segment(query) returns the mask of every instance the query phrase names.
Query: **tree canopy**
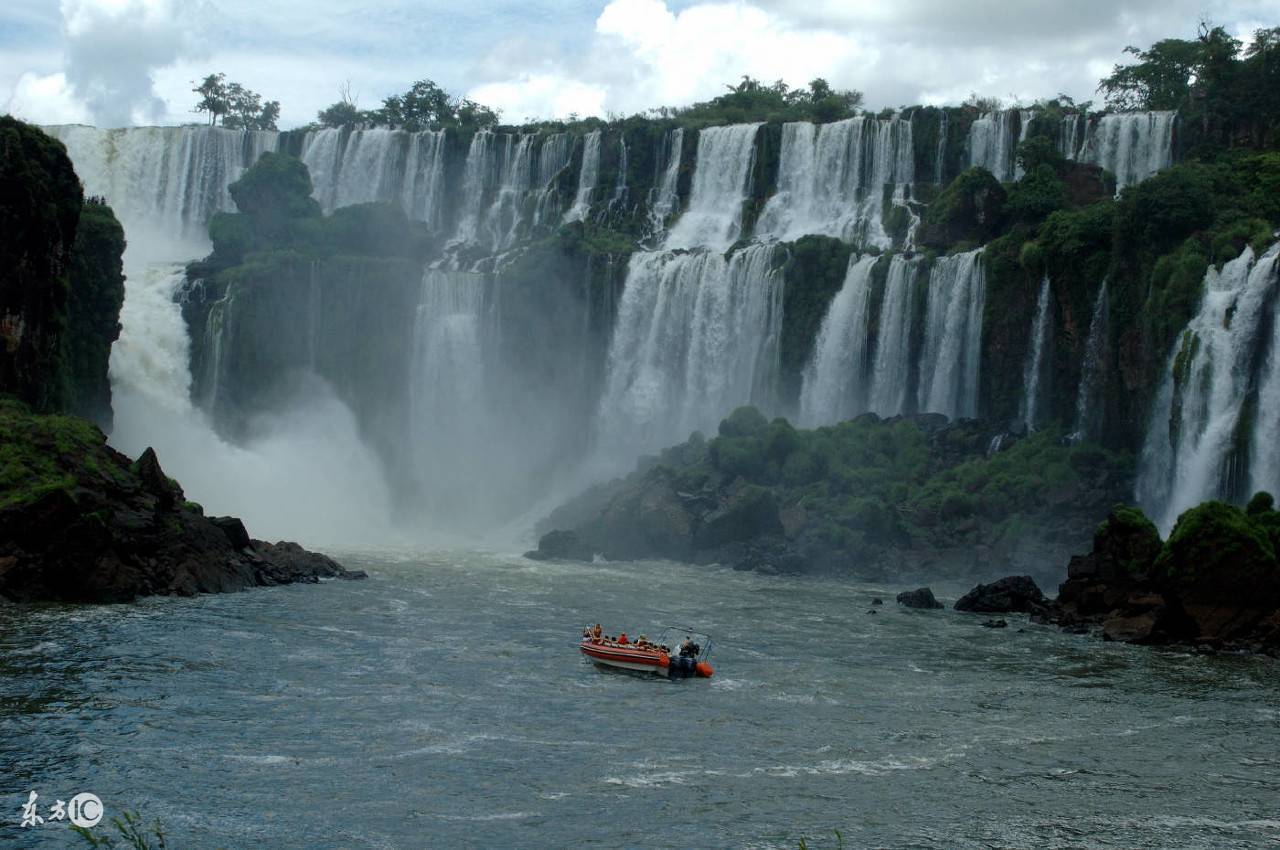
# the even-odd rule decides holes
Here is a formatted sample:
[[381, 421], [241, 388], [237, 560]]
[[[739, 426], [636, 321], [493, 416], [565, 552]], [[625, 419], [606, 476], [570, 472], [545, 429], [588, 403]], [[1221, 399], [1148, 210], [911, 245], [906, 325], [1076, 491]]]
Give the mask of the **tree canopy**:
[[705, 125], [759, 120], [772, 121], [803, 121], [829, 122], [854, 116], [863, 103], [863, 94], [856, 90], [835, 90], [825, 79], [816, 78], [803, 88], [791, 88], [783, 79], [767, 84], [745, 74], [737, 84], [727, 85], [728, 92], [711, 100], [683, 108], [663, 107], [652, 111], [656, 116]]
[[235, 82], [227, 83], [225, 73], [209, 74], [202, 82], [191, 90], [201, 96], [195, 107], [196, 112], [208, 113], [210, 126], [215, 126], [221, 121], [222, 126], [229, 129], [276, 130], [281, 107], [278, 101], [263, 101], [262, 96]]
[[500, 112], [468, 99], [453, 96], [431, 79], [423, 79], [414, 83], [406, 92], [386, 97], [380, 109], [361, 111], [347, 89], [342, 89], [342, 99], [318, 113], [317, 122], [323, 126], [338, 127], [366, 124], [396, 128], [413, 132], [429, 129], [455, 128], [465, 130], [483, 129], [497, 125], [500, 119]]

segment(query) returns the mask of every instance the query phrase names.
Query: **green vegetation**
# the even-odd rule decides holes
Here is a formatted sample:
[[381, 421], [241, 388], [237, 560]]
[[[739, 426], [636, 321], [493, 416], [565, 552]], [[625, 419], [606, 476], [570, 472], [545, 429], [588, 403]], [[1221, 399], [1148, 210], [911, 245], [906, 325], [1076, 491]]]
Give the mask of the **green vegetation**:
[[60, 490], [71, 492], [76, 488], [78, 475], [110, 476], [115, 466], [102, 433], [89, 422], [75, 417], [55, 415], [34, 416], [27, 406], [15, 400], [0, 398], [0, 509], [22, 506], [35, 501], [50, 492]]
[[753, 408], [739, 408], [721, 423], [718, 435], [706, 442], [697, 434], [688, 442], [664, 451], [657, 462], [681, 492], [697, 492], [715, 484], [739, 480], [771, 490], [780, 506], [801, 506], [824, 544], [858, 558], [874, 557], [878, 550], [895, 547], [989, 544], [1020, 535], [1026, 524], [1078, 498], [1088, 483], [1130, 469], [1131, 459], [1090, 444], [1067, 445], [1057, 430], [1040, 431], [989, 457], [986, 452], [988, 435], [977, 422], [959, 422], [931, 430], [912, 419], [881, 420], [871, 415], [813, 430], [797, 429], [781, 417], [770, 422]]
[[250, 130], [276, 130], [281, 107], [278, 101], [263, 102], [262, 96], [235, 82], [227, 83], [224, 72], [209, 75], [191, 90], [200, 96], [194, 111], [208, 113], [210, 126], [216, 126], [220, 121], [223, 128]]
[[1181, 515], [1154, 564], [1156, 574], [1170, 580], [1183, 580], [1210, 577], [1216, 572], [1228, 569], [1241, 574], [1259, 576], [1280, 572], [1273, 536], [1276, 528], [1276, 511], [1262, 508], [1270, 494], [1257, 494], [1251, 503], [1252, 513], [1218, 501], [1206, 502], [1188, 510]]
[[228, 189], [240, 212], [214, 214], [209, 229], [213, 250], [210, 256], [192, 267], [202, 275], [251, 261], [256, 252], [287, 252], [317, 258], [346, 254], [385, 257], [422, 257], [426, 252], [429, 238], [423, 225], [409, 220], [397, 205], [382, 203], [360, 204], [341, 208], [325, 218], [312, 195], [312, 182], [306, 165], [301, 160], [284, 153], [267, 152]]
[[414, 132], [423, 130], [448, 128], [467, 132], [494, 127], [500, 122], [500, 112], [465, 98], [452, 96], [432, 80], [423, 79], [414, 83], [406, 92], [385, 98], [380, 109], [361, 111], [346, 86], [341, 92], [341, 100], [319, 112], [317, 119], [318, 125], [330, 127], [347, 127], [359, 124], [390, 127]]
[[1000, 233], [1005, 217], [1006, 191], [990, 172], [974, 166], [960, 174], [929, 206], [919, 229], [918, 240], [923, 245], [939, 249], [945, 249], [967, 243], [980, 244], [988, 241]]
[[162, 824], [158, 820], [149, 826], [145, 825], [142, 817], [138, 812], [124, 811], [121, 816], [110, 820], [119, 836], [109, 834], [95, 835], [87, 828], [71, 825], [70, 829], [86, 841], [90, 847], [105, 850], [164, 850], [168, 846]]
[[85, 203], [78, 223], [70, 273], [67, 330], [63, 337], [63, 354], [69, 388], [68, 411], [91, 420], [107, 430], [112, 426], [111, 393], [108, 372], [110, 349], [120, 332], [119, 314], [124, 300], [124, 277], [122, 263], [125, 241], [123, 229], [112, 210], [101, 198], [90, 198]]
[[650, 111], [653, 117], [675, 119], [680, 125], [695, 128], [706, 126], [761, 121], [769, 122], [810, 121], [822, 123], [853, 117], [858, 113], [863, 101], [862, 93], [855, 90], [835, 90], [822, 78], [815, 79], [805, 88], [792, 88], [781, 79], [769, 85], [744, 74], [739, 83], [726, 86], [728, 92], [713, 99], [686, 107], [663, 107]]

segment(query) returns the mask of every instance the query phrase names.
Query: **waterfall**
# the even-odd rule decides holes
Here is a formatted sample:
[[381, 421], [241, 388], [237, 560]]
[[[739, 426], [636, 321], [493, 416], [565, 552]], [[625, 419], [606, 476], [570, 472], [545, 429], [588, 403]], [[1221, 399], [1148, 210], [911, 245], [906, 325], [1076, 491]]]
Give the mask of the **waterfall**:
[[590, 209], [591, 197], [599, 176], [602, 131], [596, 130], [589, 133], [584, 137], [582, 161], [574, 203], [563, 219], [566, 223], [584, 220], [587, 216]]
[[666, 248], [685, 248], [706, 247], [724, 251], [740, 236], [742, 213], [748, 190], [748, 180], [754, 157], [754, 144], [760, 123], [705, 128], [699, 132], [696, 163], [688, 207], [672, 227], [665, 242]]
[[1044, 352], [1047, 346], [1047, 339], [1050, 329], [1049, 317], [1050, 313], [1051, 289], [1047, 274], [1042, 281], [1037, 301], [1036, 312], [1031, 331], [1030, 344], [1024, 367], [1024, 395], [1020, 417], [1027, 431], [1034, 431], [1037, 427], [1042, 378], [1044, 368]]
[[442, 208], [445, 184], [444, 170], [446, 139], [444, 131], [424, 131], [411, 134], [405, 163], [400, 200], [402, 208], [409, 218], [423, 222], [432, 230], [440, 230], [444, 217]]
[[106, 130], [76, 125], [43, 127], [46, 132], [63, 142], [88, 195], [105, 196], [130, 235], [131, 256], [136, 257], [145, 245], [149, 259], [184, 259], [208, 247], [207, 224], [215, 212], [235, 210], [227, 188], [265, 151], [276, 149], [277, 133], [204, 127], [154, 127]]
[[676, 128], [668, 133], [662, 143], [661, 155], [656, 161], [662, 164], [655, 183], [649, 194], [650, 231], [655, 235], [663, 233], [672, 215], [675, 211], [678, 200], [678, 183], [683, 143], [684, 128]]
[[930, 274], [925, 321], [925, 334], [918, 381], [918, 409], [922, 412], [939, 413], [952, 417], [972, 417], [977, 414], [983, 316], [985, 304], [985, 275], [982, 263], [982, 249], [937, 259]]
[[935, 154], [935, 177], [934, 182], [940, 186], [944, 184], [948, 126], [948, 113], [944, 108], [940, 113], [937, 148]]
[[445, 131], [425, 131], [413, 133], [387, 129], [344, 130], [333, 127], [307, 132], [302, 141], [301, 158], [308, 167], [314, 187], [313, 195], [327, 214], [340, 207], [373, 202], [396, 203], [411, 218], [438, 229], [442, 216]]
[[1083, 113], [1074, 113], [1061, 118], [1059, 144], [1059, 151], [1065, 159], [1075, 160], [1080, 159], [1082, 139], [1080, 131], [1082, 123], [1087, 125], [1087, 115]]
[[[1206, 499], [1242, 497], [1244, 484], [1258, 489], [1277, 488], [1275, 458], [1277, 450], [1276, 350], [1273, 346], [1267, 358], [1261, 357], [1269, 324], [1273, 344], [1277, 325], [1277, 270], [1280, 248], [1277, 242], [1259, 259], [1249, 247], [1236, 259], [1206, 273], [1201, 304], [1169, 356], [1143, 448], [1138, 481], [1138, 501], [1166, 532], [1182, 511]], [[1252, 421], [1242, 415], [1253, 391], [1257, 392]], [[1245, 453], [1252, 452], [1252, 470], [1244, 469]]]
[[817, 126], [806, 122], [786, 123], [783, 128], [777, 191], [767, 202], [755, 229], [756, 236], [790, 241], [804, 234], [825, 234], [868, 246], [889, 247], [891, 242], [883, 227], [885, 187], [898, 191], [914, 180], [914, 163], [910, 120], [897, 117], [886, 119], [859, 117]]
[[1014, 179], [1014, 157], [1013, 116], [1017, 114], [1017, 110], [1001, 110], [983, 114], [971, 124], [969, 132], [969, 167], [983, 167], [993, 174], [998, 181], [1005, 182]]
[[813, 353], [804, 373], [800, 399], [800, 421], [806, 425], [813, 426], [838, 422], [865, 411], [868, 388], [868, 338], [869, 308], [872, 284], [872, 271], [878, 259], [875, 255], [852, 255], [842, 288], [832, 301], [815, 341]]
[[479, 131], [474, 134], [470, 143], [464, 169], [462, 193], [458, 223], [454, 243], [471, 244], [478, 238], [485, 196], [491, 184], [491, 164], [494, 134], [488, 131]]
[[539, 154], [537, 173], [534, 179], [534, 215], [532, 223], [534, 227], [558, 224], [560, 196], [556, 185], [560, 176], [570, 165], [572, 146], [572, 138], [566, 132], [549, 135], [543, 140]]
[[881, 306], [868, 409], [881, 416], [892, 416], [907, 412], [911, 377], [911, 334], [915, 313], [915, 286], [918, 263], [895, 254], [891, 260]]
[[627, 200], [628, 149], [626, 144], [625, 137], [619, 136], [619, 163], [615, 182], [614, 191], [608, 203], [608, 209], [611, 214], [615, 211], [621, 213]]
[[1071, 437], [1073, 441], [1080, 441], [1096, 435], [1100, 425], [1102, 400], [1099, 396], [1104, 385], [1108, 324], [1108, 308], [1107, 283], [1105, 279], [1095, 299], [1084, 354], [1081, 377], [1078, 387], [1074, 431]]
[[1035, 114], [1034, 110], [1021, 110], [1019, 113], [1019, 133], [1016, 146], [1011, 154], [1014, 161], [1013, 179], [1017, 180], [1021, 180], [1026, 173], [1021, 164], [1017, 162], [1017, 146], [1020, 146], [1027, 139]]
[[1271, 319], [1272, 332], [1268, 353], [1260, 375], [1256, 412], [1256, 424], [1250, 452], [1252, 472], [1250, 489], [1254, 492], [1264, 490], [1280, 496], [1280, 300], [1276, 300], [1276, 308]]
[[482, 507], [469, 497], [476, 493], [476, 459], [495, 446], [483, 427], [492, 420], [485, 400], [485, 338], [487, 334], [486, 279], [479, 275], [429, 270], [424, 275], [413, 328], [409, 386], [410, 432], [409, 439], [414, 473], [433, 513], [452, 504], [467, 511]]
[[1116, 176], [1117, 191], [1141, 181], [1172, 164], [1173, 132], [1177, 112], [1169, 111], [1119, 113], [1104, 115], [1088, 125], [1079, 156], [1080, 160], [1100, 166]]
[[773, 245], [750, 245], [728, 257], [708, 251], [690, 253], [642, 252], [632, 254], [607, 359], [605, 385], [598, 409], [596, 434], [602, 455], [614, 464], [685, 439], [696, 429], [712, 430], [733, 408], [750, 402], [769, 409], [777, 371], [781, 317], [781, 276], [776, 267]]

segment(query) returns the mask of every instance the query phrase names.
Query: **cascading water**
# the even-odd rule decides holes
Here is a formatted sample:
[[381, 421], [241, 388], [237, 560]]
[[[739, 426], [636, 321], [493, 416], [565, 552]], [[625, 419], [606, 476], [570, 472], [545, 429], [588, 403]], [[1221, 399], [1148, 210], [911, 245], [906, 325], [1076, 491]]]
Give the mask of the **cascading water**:
[[[1172, 164], [1173, 136], [1177, 113], [1172, 111], [1151, 111], [1108, 114], [1087, 123], [1077, 156], [1079, 160], [1097, 165], [1114, 174], [1117, 181], [1117, 191], [1141, 181]], [[1071, 138], [1064, 143], [1074, 146], [1074, 138], [1078, 124], [1072, 123]]]
[[918, 382], [918, 409], [922, 412], [939, 413], [952, 417], [973, 417], [977, 412], [983, 317], [985, 302], [985, 274], [982, 261], [982, 248], [970, 252], [940, 258], [936, 261], [930, 275], [925, 321], [925, 333]]
[[969, 132], [969, 167], [983, 167], [1003, 183], [1014, 179], [1014, 117], [1018, 115], [1017, 110], [1001, 110], [983, 114], [971, 124]]
[[944, 183], [945, 175], [946, 155], [948, 131], [948, 114], [945, 110], [940, 112], [938, 135], [938, 140], [935, 152], [935, 167], [934, 182], [940, 186]]
[[574, 202], [564, 218], [565, 223], [584, 220], [590, 209], [592, 195], [599, 177], [600, 158], [602, 134], [600, 130], [589, 132], [583, 139], [583, 152], [578, 184]]
[[1044, 353], [1048, 345], [1048, 338], [1051, 328], [1049, 320], [1051, 296], [1050, 283], [1047, 274], [1042, 281], [1037, 301], [1036, 312], [1031, 331], [1030, 344], [1024, 367], [1024, 395], [1021, 407], [1021, 420], [1027, 431], [1034, 431], [1039, 421], [1040, 403], [1043, 373], [1045, 368]]
[[1035, 114], [1034, 110], [1022, 110], [1018, 112], [1019, 118], [1019, 131], [1017, 143], [1011, 155], [1014, 161], [1013, 180], [1020, 180], [1025, 175], [1025, 171], [1021, 164], [1017, 160], [1017, 147], [1027, 140]]
[[76, 125], [43, 128], [64, 143], [88, 194], [107, 198], [129, 234], [130, 257], [170, 261], [193, 256], [208, 245], [207, 225], [215, 212], [235, 210], [227, 188], [265, 151], [276, 149], [277, 134], [204, 127], [158, 127], [106, 130]]
[[915, 288], [918, 263], [895, 254], [891, 259], [881, 306], [868, 409], [881, 416], [891, 416], [909, 412], [911, 377], [911, 339], [915, 313]]
[[754, 142], [761, 123], [705, 128], [699, 132], [696, 164], [688, 207], [671, 228], [664, 243], [666, 248], [708, 248], [724, 251], [740, 236], [742, 213], [748, 190], [748, 180], [754, 157]]
[[657, 161], [663, 164], [656, 177], [655, 184], [649, 194], [649, 211], [650, 231], [655, 237], [662, 234], [676, 209], [678, 198], [678, 184], [684, 133], [683, 128], [676, 128], [668, 133], [662, 143], [662, 154]]
[[[1280, 246], [1277, 242], [1259, 259], [1249, 247], [1236, 259], [1206, 273], [1201, 305], [1171, 352], [1153, 410], [1141, 460], [1137, 492], [1139, 502], [1167, 533], [1182, 511], [1209, 498], [1245, 498], [1246, 488], [1275, 490], [1280, 483], [1276, 474], [1277, 430], [1275, 345], [1280, 309], [1277, 299]], [[1267, 358], [1261, 357], [1269, 341], [1272, 347]], [[1253, 416], [1244, 416], [1247, 407], [1252, 407]], [[1263, 338], [1269, 324], [1271, 340]]]
[[1088, 334], [1086, 340], [1080, 381], [1078, 387], [1074, 430], [1071, 439], [1075, 441], [1081, 441], [1097, 435], [1101, 427], [1102, 405], [1101, 392], [1104, 384], [1108, 328], [1108, 287], [1105, 279], [1095, 299]]
[[597, 416], [596, 441], [605, 462], [617, 466], [642, 453], [684, 440], [694, 429], [712, 429], [735, 406], [752, 403], [769, 409], [778, 365], [778, 345], [781, 321], [781, 282], [772, 245], [751, 245], [735, 252], [728, 259], [715, 252], [676, 253], [642, 252], [632, 255], [607, 361], [605, 384]]
[[620, 136], [619, 141], [619, 161], [614, 190], [608, 203], [609, 213], [622, 212], [627, 202], [628, 196], [627, 180], [628, 170], [628, 151], [625, 138]]
[[813, 354], [804, 374], [800, 400], [800, 418], [802, 423], [813, 426], [841, 421], [866, 410], [868, 387], [868, 331], [873, 269], [878, 259], [875, 255], [854, 256], [850, 260], [842, 288], [832, 301], [815, 341]]
[[817, 126], [806, 122], [794, 122], [783, 125], [777, 192], [768, 200], [754, 231], [756, 236], [791, 241], [805, 234], [826, 234], [867, 246], [888, 247], [891, 243], [883, 224], [885, 188], [890, 187], [895, 193], [915, 180], [911, 120], [897, 117], [886, 119], [859, 117]]

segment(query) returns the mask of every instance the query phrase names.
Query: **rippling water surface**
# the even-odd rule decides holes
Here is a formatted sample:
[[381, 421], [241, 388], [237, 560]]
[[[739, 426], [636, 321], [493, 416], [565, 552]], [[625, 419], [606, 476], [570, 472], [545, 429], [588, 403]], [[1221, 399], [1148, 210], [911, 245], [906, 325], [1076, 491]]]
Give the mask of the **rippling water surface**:
[[[662, 564], [547, 565], [501, 554], [452, 552], [413, 555], [364, 552], [344, 558], [371, 579], [111, 607], [0, 608], [0, 846], [75, 847], [64, 826], [17, 827], [29, 790], [46, 802], [86, 790], [101, 796], [110, 815], [128, 807], [163, 821], [178, 848], [658, 847], [741, 848], [834, 847], [837, 828], [849, 847], [1275, 847], [1280, 844], [1280, 668], [1269, 660], [1191, 655], [1102, 643], [1011, 620], [1009, 630], [982, 629], [978, 616], [898, 609], [891, 598], [897, 589]], [[699, 624], [715, 638], [713, 679], [677, 682], [597, 672], [573, 646], [583, 624], [598, 621], [636, 633], [673, 621]], [[875, 595], [888, 601], [879, 614], [866, 614]]]

